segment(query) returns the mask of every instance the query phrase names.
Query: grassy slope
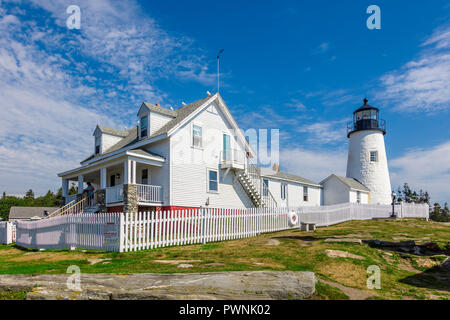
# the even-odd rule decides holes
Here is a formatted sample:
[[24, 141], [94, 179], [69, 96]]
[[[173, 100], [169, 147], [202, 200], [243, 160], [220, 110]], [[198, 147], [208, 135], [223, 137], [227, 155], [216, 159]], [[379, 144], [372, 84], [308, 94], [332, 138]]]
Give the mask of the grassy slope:
[[[420, 257], [375, 249], [368, 246], [350, 243], [325, 243], [323, 238], [346, 236], [366, 240], [374, 239], [395, 241], [414, 240], [418, 242], [435, 241], [442, 247], [450, 241], [450, 226], [445, 224], [420, 220], [386, 220], [384, 221], [353, 221], [326, 228], [320, 228], [313, 232], [301, 232], [296, 230], [267, 234], [252, 238], [200, 245], [181, 246], [126, 253], [113, 253], [47, 250], [42, 252], [22, 249], [12, 246], [0, 246], [0, 274], [65, 273], [68, 266], [77, 264], [84, 273], [128, 273], [151, 272], [164, 273], [251, 270], [285, 270], [314, 271], [319, 278], [325, 280], [318, 283], [314, 299], [347, 299], [350, 293], [362, 293], [349, 298], [366, 298], [371, 295], [370, 299], [405, 299], [450, 298], [450, 283], [423, 272], [444, 260], [446, 256], [430, 257]], [[366, 286], [367, 275], [366, 270], [369, 265], [378, 265], [381, 270], [381, 290], [368, 290]], [[323, 252], [327, 249], [342, 250], [364, 257], [363, 261], [347, 258], [330, 258]], [[200, 260], [185, 262], [194, 265], [189, 269], [177, 268], [178, 263], [170, 264], [158, 263], [153, 260]], [[272, 237], [281, 242], [276, 246], [265, 245]], [[111, 259], [91, 265], [88, 259]], [[340, 289], [328, 284], [339, 283]]]

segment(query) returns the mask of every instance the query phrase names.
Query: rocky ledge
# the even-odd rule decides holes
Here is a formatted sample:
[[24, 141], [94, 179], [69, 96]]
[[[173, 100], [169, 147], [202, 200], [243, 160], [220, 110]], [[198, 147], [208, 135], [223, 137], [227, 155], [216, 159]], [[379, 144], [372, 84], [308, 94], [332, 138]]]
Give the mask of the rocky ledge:
[[0, 275], [0, 291], [10, 290], [15, 291], [28, 290], [27, 299], [36, 300], [42, 299], [95, 300], [112, 300], [163, 299], [174, 300], [181, 299], [192, 300], [215, 299], [243, 299], [248, 300], [271, 299], [303, 299], [311, 297], [315, 290], [316, 279], [314, 273], [286, 271], [282, 272], [259, 271], [251, 272], [226, 272], [171, 274], [152, 274], [148, 273], [136, 274], [80, 274], [80, 291], [69, 290], [67, 284], [70, 274], [43, 275]]

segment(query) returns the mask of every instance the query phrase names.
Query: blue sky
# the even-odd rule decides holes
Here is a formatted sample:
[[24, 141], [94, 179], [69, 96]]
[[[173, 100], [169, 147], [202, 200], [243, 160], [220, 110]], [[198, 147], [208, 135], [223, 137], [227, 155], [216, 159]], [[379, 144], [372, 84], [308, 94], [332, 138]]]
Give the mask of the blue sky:
[[[118, 128], [135, 125], [135, 115], [142, 100], [177, 107], [205, 96], [206, 90], [216, 92], [216, 52], [224, 47], [221, 66], [222, 83], [221, 94], [242, 128], [280, 128], [282, 169], [318, 181], [332, 173], [345, 174], [347, 147], [345, 128], [353, 110], [362, 104], [362, 99], [367, 96], [371, 104], [380, 108], [387, 125], [386, 142], [393, 188], [407, 181], [414, 187], [428, 190], [436, 202], [450, 200], [450, 131], [448, 123], [450, 111], [450, 7], [447, 1], [234, 1], [215, 3], [208, 1], [129, 1], [98, 0], [92, 1], [0, 0], [0, 190], [12, 194], [22, 194], [30, 187], [40, 194], [60, 186], [56, 173], [75, 167], [92, 149], [92, 133], [97, 123]], [[81, 7], [81, 30], [68, 30], [66, 8], [73, 3]], [[368, 30], [366, 9], [371, 3], [381, 7], [381, 30]]]

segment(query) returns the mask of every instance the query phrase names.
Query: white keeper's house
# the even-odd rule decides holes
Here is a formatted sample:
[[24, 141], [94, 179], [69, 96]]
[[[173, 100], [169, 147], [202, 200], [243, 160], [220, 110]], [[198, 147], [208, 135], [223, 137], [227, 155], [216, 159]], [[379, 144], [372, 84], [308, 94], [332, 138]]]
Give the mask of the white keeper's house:
[[[370, 202], [370, 189], [352, 176], [344, 178], [333, 175], [319, 184], [296, 175], [256, 167], [252, 161], [256, 155], [220, 95], [216, 93], [177, 109], [168, 109], [144, 102], [137, 111], [138, 125], [127, 130], [118, 130], [98, 125], [94, 131], [92, 145], [93, 153], [81, 162], [79, 167], [60, 173], [65, 204], [60, 210], [92, 212], [129, 212], [168, 209], [210, 207], [217, 208], [282, 207], [315, 206], [345, 202]], [[95, 188], [95, 194], [87, 199], [81, 193], [89, 181]], [[77, 182], [79, 195], [68, 195], [71, 182]], [[359, 131], [373, 131], [373, 128], [366, 128]], [[385, 157], [384, 149], [377, 154]], [[371, 179], [370, 173], [363, 176]]]

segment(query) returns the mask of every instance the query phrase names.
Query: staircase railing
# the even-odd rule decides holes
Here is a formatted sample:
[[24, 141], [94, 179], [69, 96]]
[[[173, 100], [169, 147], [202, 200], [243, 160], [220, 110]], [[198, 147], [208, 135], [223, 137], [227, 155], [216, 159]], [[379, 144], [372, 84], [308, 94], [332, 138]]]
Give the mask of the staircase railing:
[[49, 216], [46, 217], [48, 218], [65, 215], [74, 215], [78, 214], [83, 213], [84, 208], [95, 205], [95, 194], [93, 194], [89, 196], [83, 196], [83, 198], [77, 202], [74, 200], [65, 205], [49, 215]]
[[60, 215], [60, 213], [67, 210], [71, 207], [76, 203], [76, 200], [72, 200], [62, 207], [53, 212], [46, 217], [47, 218], [55, 217], [56, 216]]
[[274, 197], [270, 191], [268, 187], [263, 181], [261, 174], [261, 169], [256, 167], [250, 160], [247, 163], [246, 172], [255, 187], [261, 198], [262, 206], [267, 207], [277, 207], [277, 203]]

